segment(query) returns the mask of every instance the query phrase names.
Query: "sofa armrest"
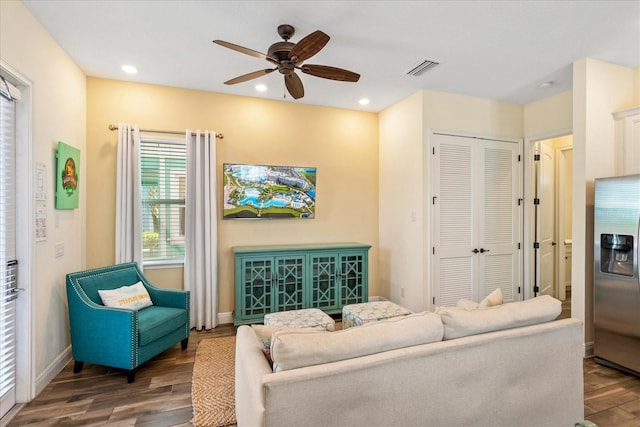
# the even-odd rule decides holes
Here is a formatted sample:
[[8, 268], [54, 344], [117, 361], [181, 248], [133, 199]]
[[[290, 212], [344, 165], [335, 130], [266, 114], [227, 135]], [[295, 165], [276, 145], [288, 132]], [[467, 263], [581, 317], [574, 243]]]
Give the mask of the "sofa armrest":
[[[69, 317], [73, 358], [77, 361], [90, 361], [94, 363], [126, 369], [132, 369], [137, 366], [138, 312], [133, 310], [107, 307], [94, 303], [72, 284], [67, 283], [67, 295], [69, 307]], [[105, 346], [106, 341], [109, 345]]]
[[262, 346], [251, 327], [244, 325], [238, 328], [236, 336], [235, 390], [235, 403], [237, 422], [237, 426], [262, 426], [264, 422], [264, 414], [263, 377], [273, 372], [262, 350]]

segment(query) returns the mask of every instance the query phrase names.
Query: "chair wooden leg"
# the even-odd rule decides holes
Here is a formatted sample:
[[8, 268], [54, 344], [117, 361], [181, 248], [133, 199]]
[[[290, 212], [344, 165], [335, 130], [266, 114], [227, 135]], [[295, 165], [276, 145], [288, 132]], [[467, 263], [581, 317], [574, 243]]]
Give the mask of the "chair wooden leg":
[[83, 362], [81, 361], [74, 361], [74, 367], [73, 372], [75, 373], [79, 373], [83, 368]]
[[127, 379], [128, 383], [133, 383], [135, 380], [135, 370], [130, 370], [128, 371], [127, 372]]
[[182, 350], [186, 350], [188, 346], [188, 338], [186, 338], [181, 341], [181, 346]]

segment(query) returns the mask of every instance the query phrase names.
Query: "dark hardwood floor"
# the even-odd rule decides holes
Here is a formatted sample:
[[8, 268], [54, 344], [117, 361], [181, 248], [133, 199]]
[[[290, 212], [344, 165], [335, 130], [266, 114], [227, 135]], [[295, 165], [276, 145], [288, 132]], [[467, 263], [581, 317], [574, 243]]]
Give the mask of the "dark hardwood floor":
[[[80, 374], [73, 374], [72, 362], [50, 383], [36, 399], [24, 406], [7, 427], [22, 426], [97, 426], [101, 425], [120, 426], [191, 426], [192, 413], [191, 400], [191, 381], [195, 353], [198, 343], [203, 339], [235, 334], [235, 328], [231, 325], [223, 325], [211, 331], [192, 332], [187, 350], [181, 351], [179, 344], [143, 365], [138, 371], [135, 383], [128, 384], [124, 371], [88, 364]], [[592, 359], [584, 359], [585, 418], [595, 423], [600, 427], [640, 427], [640, 379], [598, 364]]]
[[153, 427], [176, 426], [191, 426], [192, 417], [191, 386], [193, 366], [197, 345], [203, 339], [236, 334], [233, 325], [223, 325], [211, 331], [191, 332], [188, 348], [182, 352], [180, 343], [144, 364], [138, 369], [134, 383], [128, 385], [125, 371], [85, 363], [84, 369], [78, 374], [73, 374], [73, 362], [68, 363], [61, 373], [31, 402], [24, 406], [6, 427], [29, 426], [146, 426]]

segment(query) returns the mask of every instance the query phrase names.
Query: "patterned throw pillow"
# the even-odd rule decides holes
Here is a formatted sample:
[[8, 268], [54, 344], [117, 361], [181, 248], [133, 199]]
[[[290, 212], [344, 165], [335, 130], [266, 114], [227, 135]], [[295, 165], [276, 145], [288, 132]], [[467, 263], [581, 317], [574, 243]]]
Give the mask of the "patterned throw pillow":
[[105, 306], [110, 307], [124, 308], [138, 310], [153, 305], [151, 300], [149, 294], [143, 284], [140, 281], [135, 284], [130, 286], [125, 286], [112, 290], [98, 290], [98, 292], [102, 301]]

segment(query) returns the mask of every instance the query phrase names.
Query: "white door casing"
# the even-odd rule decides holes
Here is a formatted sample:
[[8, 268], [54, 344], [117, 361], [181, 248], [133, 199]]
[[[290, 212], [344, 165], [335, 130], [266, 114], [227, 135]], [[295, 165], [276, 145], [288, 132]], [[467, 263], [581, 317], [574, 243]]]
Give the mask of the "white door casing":
[[458, 299], [466, 297], [478, 301], [496, 288], [502, 288], [505, 301], [521, 299], [521, 254], [519, 249], [522, 224], [522, 209], [520, 205], [521, 179], [519, 156], [521, 145], [516, 141], [502, 141], [434, 133], [432, 137], [432, 196], [433, 217], [432, 230], [433, 241], [432, 256], [432, 304], [444, 306], [455, 305]]
[[536, 280], [540, 295], [548, 295], [558, 298], [556, 274], [556, 195], [555, 164], [555, 149], [545, 142], [537, 142], [537, 152], [539, 159], [537, 163], [537, 198], [539, 202], [536, 206], [537, 227], [536, 240], [539, 244]]

